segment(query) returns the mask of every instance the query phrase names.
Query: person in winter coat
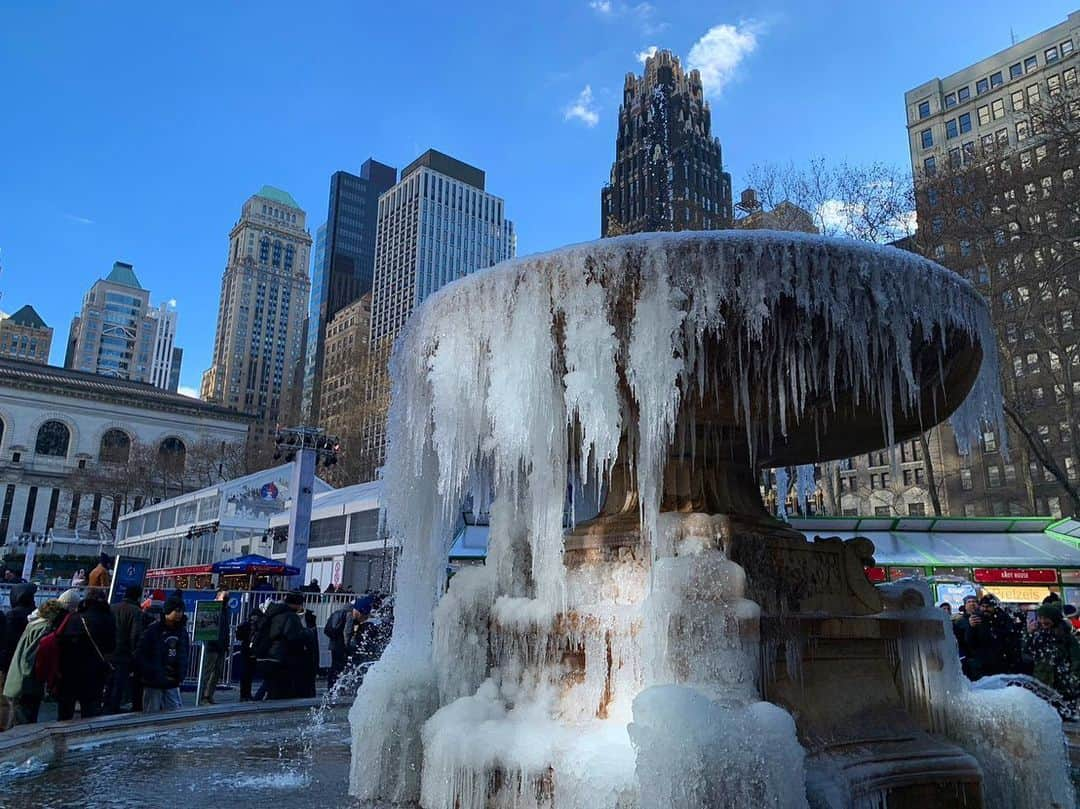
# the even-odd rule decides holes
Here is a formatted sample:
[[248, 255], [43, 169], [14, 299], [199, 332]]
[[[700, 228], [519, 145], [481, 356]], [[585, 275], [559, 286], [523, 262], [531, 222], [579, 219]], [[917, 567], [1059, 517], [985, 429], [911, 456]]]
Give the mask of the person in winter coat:
[[316, 696], [316, 684], [320, 661], [319, 637], [316, 616], [311, 610], [305, 610], [303, 614], [304, 630], [302, 663], [295, 672], [296, 679], [293, 688], [294, 696], [312, 698]]
[[110, 660], [116, 646], [116, 623], [102, 590], [90, 590], [76, 612], [72, 614], [59, 637], [60, 659], [60, 682], [57, 696], [59, 720], [66, 720], [74, 718], [75, 704], [79, 704], [81, 716], [87, 718], [101, 715], [105, 685], [112, 667]]
[[180, 688], [187, 671], [189, 659], [189, 645], [184, 604], [180, 599], [170, 598], [165, 604], [162, 619], [150, 625], [144, 630], [136, 651], [136, 666], [143, 688], [143, 711], [149, 713], [175, 710], [182, 707]]
[[217, 639], [204, 642], [203, 675], [203, 682], [201, 686], [201, 703], [215, 704], [214, 696], [220, 676], [224, 656], [230, 649], [228, 597], [228, 590], [224, 588], [219, 588], [214, 599], [223, 603], [219, 618]]
[[324, 634], [328, 637], [331, 656], [331, 665], [328, 676], [328, 688], [333, 688], [337, 679], [346, 668], [356, 626], [367, 620], [372, 608], [373, 600], [368, 595], [355, 600], [352, 604], [337, 610], [329, 616], [323, 630]]
[[300, 615], [304, 610], [304, 595], [299, 592], [291, 592], [285, 596], [283, 602], [274, 602], [266, 609], [266, 650], [257, 649], [260, 665], [264, 667], [268, 690], [268, 698], [272, 700], [296, 697], [294, 685], [305, 666], [305, 631]]
[[92, 588], [97, 588], [103, 590], [107, 590], [111, 581], [111, 575], [110, 571], [112, 564], [111, 557], [103, 553], [99, 557], [99, 563], [90, 573], [88, 581], [88, 586]]
[[[2, 684], [10, 665], [20, 638], [28, 622], [29, 615], [35, 610], [35, 602], [36, 584], [19, 584], [11, 587], [9, 594], [11, 609], [7, 616], [3, 633], [0, 637], [0, 694], [4, 691]], [[13, 723], [13, 707], [7, 697], [0, 696], [0, 731], [6, 730]]]
[[254, 643], [260, 629], [265, 621], [265, 617], [261, 609], [256, 605], [252, 610], [247, 621], [237, 626], [235, 631], [236, 637], [241, 644], [240, 701], [249, 701], [253, 699], [252, 692], [252, 687], [257, 665]]
[[1075, 700], [1080, 697], [1080, 642], [1073, 634], [1069, 625], [1064, 619], [1060, 603], [1043, 603], [1037, 610], [1037, 626], [1025, 643], [1025, 653], [1033, 660], [1035, 678], [1056, 690], [1067, 700]]
[[41, 638], [59, 627], [67, 612], [58, 600], [49, 600], [33, 612], [17, 645], [2, 690], [14, 707], [14, 725], [37, 723], [39, 710], [44, 694], [44, 684], [35, 679], [34, 670], [37, 651]]
[[1013, 624], [999, 607], [999, 603], [995, 597], [987, 595], [980, 599], [978, 612], [970, 616], [965, 639], [968, 652], [966, 672], [971, 680], [976, 680], [982, 677], [1007, 672], [1011, 646], [1016, 639]]
[[116, 647], [111, 659], [113, 669], [109, 678], [106, 696], [105, 712], [111, 714], [119, 712], [131, 693], [132, 668], [135, 651], [144, 629], [144, 619], [140, 604], [142, 593], [142, 586], [132, 585], [126, 589], [124, 599], [110, 608], [116, 623]]

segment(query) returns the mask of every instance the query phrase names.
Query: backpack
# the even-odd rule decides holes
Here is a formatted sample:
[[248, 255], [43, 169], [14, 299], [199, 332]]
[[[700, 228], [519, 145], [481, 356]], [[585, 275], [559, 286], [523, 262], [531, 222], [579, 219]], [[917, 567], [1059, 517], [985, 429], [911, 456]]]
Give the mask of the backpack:
[[324, 635], [333, 640], [344, 642], [344, 633], [349, 609], [339, 609], [331, 614], [327, 620], [323, 630]]
[[252, 630], [252, 637], [251, 646], [253, 654], [256, 659], [263, 659], [267, 658], [271, 646], [270, 629], [270, 620], [264, 616], [253, 625]]
[[60, 637], [73, 613], [68, 613], [56, 629], [42, 636], [39, 642], [35, 657], [34, 668], [34, 678], [39, 682], [45, 685], [48, 691], [55, 693], [61, 677], [61, 660]]

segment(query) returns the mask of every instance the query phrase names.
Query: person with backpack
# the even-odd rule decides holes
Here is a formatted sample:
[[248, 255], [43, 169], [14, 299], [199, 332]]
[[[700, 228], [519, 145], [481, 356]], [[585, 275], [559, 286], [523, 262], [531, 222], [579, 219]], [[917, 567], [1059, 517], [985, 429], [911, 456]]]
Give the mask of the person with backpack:
[[48, 600], [32, 613], [26, 627], [17, 645], [4, 682], [3, 692], [14, 707], [14, 725], [37, 723], [39, 710], [45, 691], [45, 682], [37, 677], [36, 670], [37, 655], [42, 638], [57, 629], [68, 613], [58, 600]]
[[[31, 584], [18, 584], [10, 588], [9, 597], [11, 608], [6, 620], [3, 633], [0, 637], [0, 684], [4, 681], [15, 652], [15, 649], [26, 626], [30, 615], [35, 609], [35, 601], [36, 585]], [[1, 694], [4, 689], [0, 685], [0, 732], [9, 728], [13, 720], [13, 707], [7, 698]]]
[[162, 618], [144, 629], [135, 654], [136, 666], [143, 688], [143, 713], [151, 713], [175, 710], [182, 707], [180, 686], [186, 676], [190, 649], [186, 623], [185, 608], [182, 599], [171, 598], [165, 602]]
[[274, 602], [266, 610], [266, 631], [260, 634], [256, 651], [260, 667], [264, 670], [269, 700], [286, 699], [296, 696], [294, 684], [305, 664], [305, 634], [300, 615], [304, 610], [304, 595], [296, 591], [288, 593], [282, 602]]
[[105, 684], [112, 669], [110, 658], [116, 647], [116, 623], [103, 590], [90, 588], [76, 612], [72, 613], [59, 632], [60, 666], [60, 678], [57, 696], [59, 721], [73, 719], [77, 702], [83, 719], [101, 715]]
[[127, 587], [122, 601], [110, 607], [116, 623], [116, 647], [111, 659], [113, 669], [110, 675], [107, 689], [105, 711], [110, 714], [118, 713], [131, 693], [132, 665], [135, 652], [144, 628], [144, 619], [140, 604], [142, 593], [142, 586], [132, 585]]

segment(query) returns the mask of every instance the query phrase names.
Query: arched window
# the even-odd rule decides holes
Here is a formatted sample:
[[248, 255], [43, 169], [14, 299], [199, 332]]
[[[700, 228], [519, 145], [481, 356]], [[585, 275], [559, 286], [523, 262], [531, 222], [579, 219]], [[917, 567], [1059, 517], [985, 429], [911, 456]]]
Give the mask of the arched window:
[[110, 429], [103, 436], [100, 444], [99, 455], [100, 461], [120, 464], [129, 462], [131, 441], [129, 437], [124, 431], [117, 429]]
[[51, 420], [44, 423], [38, 430], [35, 447], [35, 453], [39, 455], [58, 457], [66, 457], [70, 442], [70, 432], [68, 427], [60, 421]]
[[173, 472], [178, 472], [183, 471], [186, 460], [186, 447], [180, 439], [175, 437], [169, 437], [162, 441], [158, 450], [158, 460], [162, 467], [167, 470]]

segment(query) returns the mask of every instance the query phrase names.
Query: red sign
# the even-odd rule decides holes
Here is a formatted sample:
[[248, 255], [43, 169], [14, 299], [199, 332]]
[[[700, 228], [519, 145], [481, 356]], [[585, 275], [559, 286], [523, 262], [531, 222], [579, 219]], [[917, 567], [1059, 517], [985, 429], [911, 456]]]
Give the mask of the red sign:
[[974, 582], [988, 584], [1013, 584], [1052, 585], [1058, 583], [1058, 575], [1055, 569], [1023, 569], [1005, 568], [1003, 569], [974, 569], [973, 574]]
[[866, 575], [869, 581], [873, 583], [878, 583], [885, 582], [887, 578], [885, 567], [866, 567], [865, 570]]
[[147, 573], [147, 577], [173, 577], [183, 575], [199, 575], [211, 573], [211, 565], [195, 565], [189, 566], [166, 568], [151, 570]]

